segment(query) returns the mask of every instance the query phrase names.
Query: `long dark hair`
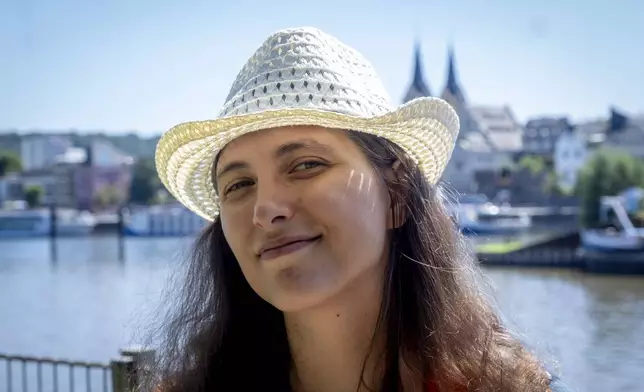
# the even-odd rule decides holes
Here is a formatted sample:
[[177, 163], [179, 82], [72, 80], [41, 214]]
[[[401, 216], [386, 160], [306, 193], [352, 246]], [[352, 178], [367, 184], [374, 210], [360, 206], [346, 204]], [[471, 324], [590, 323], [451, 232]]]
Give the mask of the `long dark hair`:
[[[385, 332], [387, 337], [384, 355], [384, 372], [379, 391], [402, 391], [401, 366], [426, 380], [433, 378], [443, 392], [459, 388], [470, 391], [543, 391], [547, 389], [548, 376], [537, 359], [506, 331], [492, 305], [488, 302], [478, 281], [478, 268], [446, 209], [443, 191], [428, 184], [418, 167], [398, 146], [382, 138], [358, 132], [348, 132], [351, 137], [386, 182], [395, 205], [403, 209], [404, 223], [392, 233], [391, 254], [387, 265], [380, 315], [376, 333]], [[291, 357], [282, 313], [257, 295], [246, 281], [225, 238], [220, 220], [216, 219], [196, 241], [176, 307], [165, 321], [165, 335], [159, 350], [154, 382], [165, 392], [248, 391], [290, 391]], [[402, 162], [395, 179], [386, 172], [396, 160]]]

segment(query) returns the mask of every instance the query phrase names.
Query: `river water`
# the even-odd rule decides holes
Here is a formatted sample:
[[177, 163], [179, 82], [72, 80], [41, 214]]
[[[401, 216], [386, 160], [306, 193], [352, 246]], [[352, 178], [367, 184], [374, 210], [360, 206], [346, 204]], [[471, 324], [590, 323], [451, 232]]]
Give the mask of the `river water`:
[[[49, 242], [41, 240], [0, 241], [0, 353], [65, 358], [76, 360], [107, 362], [117, 355], [119, 348], [142, 342], [142, 333], [151, 322], [160, 303], [161, 294], [170, 277], [178, 268], [190, 244], [188, 239], [127, 239], [125, 246], [125, 261], [119, 261], [115, 237], [96, 237], [88, 239], [58, 239], [56, 262], [51, 259]], [[505, 318], [544, 356], [558, 360], [560, 370], [573, 390], [594, 392], [615, 391], [629, 392], [644, 391], [642, 376], [644, 372], [644, 279], [587, 275], [571, 271], [489, 268], [485, 270]]]

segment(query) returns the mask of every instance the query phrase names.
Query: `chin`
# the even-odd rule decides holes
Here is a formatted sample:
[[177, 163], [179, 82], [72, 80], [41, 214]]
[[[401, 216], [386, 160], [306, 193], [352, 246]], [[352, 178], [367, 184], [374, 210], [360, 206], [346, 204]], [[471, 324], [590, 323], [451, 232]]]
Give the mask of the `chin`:
[[309, 277], [303, 276], [290, 269], [286, 269], [280, 273], [276, 280], [276, 285], [269, 295], [265, 299], [276, 308], [283, 312], [295, 312], [302, 311], [317, 307], [336, 295], [341, 291], [337, 284], [338, 280], [334, 279], [323, 278], [319, 276]]
[[315, 308], [324, 302], [324, 300], [318, 299], [308, 298], [300, 296], [290, 296], [279, 295], [269, 301], [275, 308], [284, 313], [296, 313], [306, 311]]

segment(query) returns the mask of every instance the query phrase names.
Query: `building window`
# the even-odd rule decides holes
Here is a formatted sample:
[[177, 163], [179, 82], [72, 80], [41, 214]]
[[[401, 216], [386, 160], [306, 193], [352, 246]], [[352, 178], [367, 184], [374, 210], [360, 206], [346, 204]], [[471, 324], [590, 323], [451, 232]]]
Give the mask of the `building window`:
[[540, 151], [548, 151], [550, 146], [548, 141], [546, 140], [542, 140], [540, 144]]

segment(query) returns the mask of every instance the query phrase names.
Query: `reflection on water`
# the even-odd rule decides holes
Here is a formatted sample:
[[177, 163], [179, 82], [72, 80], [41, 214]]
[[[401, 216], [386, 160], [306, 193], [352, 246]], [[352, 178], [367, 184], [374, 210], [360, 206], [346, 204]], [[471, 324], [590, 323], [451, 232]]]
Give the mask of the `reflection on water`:
[[[140, 341], [141, 334], [159, 304], [160, 294], [184, 255], [190, 240], [162, 239], [129, 239], [126, 243], [126, 260], [119, 263], [116, 238], [59, 239], [57, 262], [50, 261], [48, 243], [42, 240], [0, 241], [0, 352], [106, 362], [117, 354], [119, 348]], [[640, 379], [644, 367], [644, 279], [590, 276], [570, 271], [557, 271], [490, 268], [486, 270], [505, 318], [543, 355], [557, 359], [566, 378], [573, 388], [582, 391], [642, 391]]]
[[640, 338], [644, 332], [644, 279], [637, 278], [593, 276], [570, 271], [519, 270], [489, 268], [486, 272], [491, 278], [504, 314], [519, 330], [527, 335], [528, 341], [536, 345], [538, 350], [558, 360], [561, 370], [569, 381], [581, 391], [640, 391], [642, 386], [635, 383], [644, 368], [644, 340]]

